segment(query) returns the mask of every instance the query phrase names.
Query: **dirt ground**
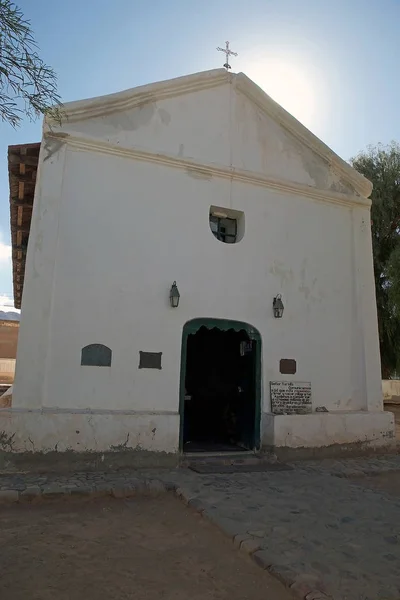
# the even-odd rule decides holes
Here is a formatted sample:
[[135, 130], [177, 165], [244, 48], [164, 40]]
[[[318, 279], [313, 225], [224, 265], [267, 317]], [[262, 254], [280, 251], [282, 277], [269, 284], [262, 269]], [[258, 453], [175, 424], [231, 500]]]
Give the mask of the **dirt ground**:
[[396, 471], [391, 471], [384, 473], [380, 473], [364, 476], [358, 476], [351, 478], [353, 482], [371, 489], [381, 490], [392, 495], [400, 497], [400, 472]]
[[6, 600], [97, 600], [102, 597], [111, 600], [139, 599], [157, 600], [292, 600], [291, 594], [278, 581], [255, 565], [249, 558], [233, 548], [232, 543], [213, 526], [171, 496], [163, 495], [157, 498], [112, 499], [48, 501], [42, 503], [0, 507], [1, 548], [0, 553], [0, 598]]

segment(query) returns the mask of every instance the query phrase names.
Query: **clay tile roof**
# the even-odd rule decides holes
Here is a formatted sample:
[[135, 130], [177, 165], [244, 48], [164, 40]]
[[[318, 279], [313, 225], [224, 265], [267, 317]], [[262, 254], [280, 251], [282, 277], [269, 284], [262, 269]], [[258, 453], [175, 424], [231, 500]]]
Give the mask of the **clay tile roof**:
[[10, 217], [12, 252], [14, 302], [16, 308], [21, 308], [21, 304], [24, 281], [26, 253], [31, 223], [39, 155], [40, 143], [8, 146], [8, 162], [10, 197]]

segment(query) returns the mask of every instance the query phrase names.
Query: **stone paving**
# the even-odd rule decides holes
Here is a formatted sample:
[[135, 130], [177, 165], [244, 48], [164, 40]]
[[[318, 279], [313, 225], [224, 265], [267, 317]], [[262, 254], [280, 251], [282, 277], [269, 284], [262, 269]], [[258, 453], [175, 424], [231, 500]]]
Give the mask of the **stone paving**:
[[31, 499], [39, 495], [54, 497], [64, 494], [112, 493], [116, 496], [123, 496], [140, 491], [158, 492], [167, 489], [176, 491], [186, 504], [199, 511], [231, 537], [235, 546], [251, 555], [261, 568], [266, 568], [289, 586], [302, 598], [317, 600], [329, 596], [337, 600], [400, 600], [400, 497], [352, 483], [348, 477], [366, 474], [400, 471], [400, 455], [365, 459], [330, 460], [293, 463], [294, 470], [248, 473], [201, 475], [185, 469], [151, 472], [78, 473], [67, 475], [0, 474], [0, 500], [7, 501]]

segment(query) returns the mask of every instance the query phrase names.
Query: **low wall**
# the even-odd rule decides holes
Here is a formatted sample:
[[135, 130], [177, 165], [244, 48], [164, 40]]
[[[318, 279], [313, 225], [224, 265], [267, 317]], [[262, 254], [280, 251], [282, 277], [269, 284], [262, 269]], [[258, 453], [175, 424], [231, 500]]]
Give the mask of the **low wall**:
[[[0, 409], [0, 453], [57, 453], [68, 452], [87, 453], [128, 452], [132, 454], [145, 451], [155, 453], [179, 454], [179, 414], [107, 410], [65, 410], [53, 408], [27, 409], [5, 407]], [[375, 448], [395, 444], [395, 432], [394, 417], [392, 412], [351, 412], [315, 413], [300, 415], [263, 414], [262, 443], [265, 448], [285, 449], [323, 448], [352, 444]]]
[[389, 412], [363, 412], [341, 412], [315, 413], [300, 415], [280, 415], [266, 414], [263, 419], [264, 439], [264, 445], [278, 448], [282, 447], [291, 448], [321, 448], [335, 445], [362, 444], [372, 446], [385, 446], [395, 443], [395, 427], [393, 414]]
[[383, 380], [382, 383], [383, 399], [384, 403], [393, 404], [400, 404], [400, 380], [396, 379], [391, 380]]
[[15, 375], [15, 367], [16, 359], [0, 359], [0, 383], [13, 383]]
[[0, 373], [10, 373], [14, 374], [15, 372], [15, 368], [16, 360], [14, 359], [0, 359]]
[[0, 320], [0, 358], [10, 358], [15, 359], [16, 357], [19, 329], [19, 322], [17, 321]]
[[0, 451], [17, 452], [63, 452], [67, 451], [84, 452], [136, 451], [138, 450], [156, 452], [177, 453], [179, 440], [179, 415], [174, 413], [140, 413], [132, 411], [99, 411], [81, 410], [69, 411], [58, 409], [45, 409], [30, 410], [14, 408], [0, 408]]

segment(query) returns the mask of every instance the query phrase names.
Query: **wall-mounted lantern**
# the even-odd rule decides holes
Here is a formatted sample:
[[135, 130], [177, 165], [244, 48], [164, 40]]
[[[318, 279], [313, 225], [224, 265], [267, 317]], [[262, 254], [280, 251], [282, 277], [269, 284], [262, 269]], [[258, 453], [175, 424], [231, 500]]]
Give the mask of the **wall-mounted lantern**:
[[274, 317], [277, 318], [282, 318], [284, 310], [284, 306], [282, 300], [282, 298], [280, 294], [279, 294], [274, 298], [273, 303], [273, 307]]
[[177, 286], [176, 281], [174, 281], [171, 287], [170, 294], [170, 304], [172, 308], [177, 308], [179, 304], [180, 298], [180, 294]]

